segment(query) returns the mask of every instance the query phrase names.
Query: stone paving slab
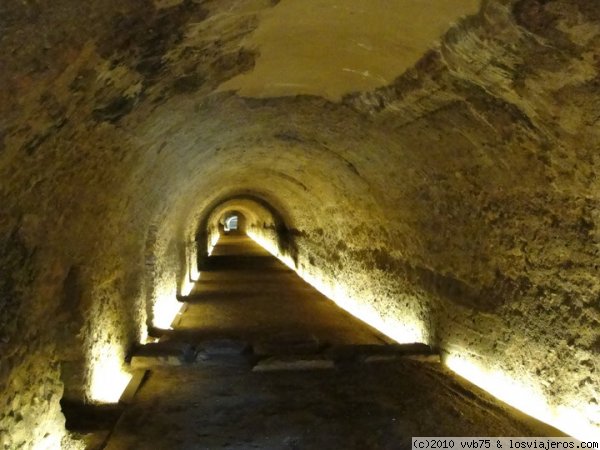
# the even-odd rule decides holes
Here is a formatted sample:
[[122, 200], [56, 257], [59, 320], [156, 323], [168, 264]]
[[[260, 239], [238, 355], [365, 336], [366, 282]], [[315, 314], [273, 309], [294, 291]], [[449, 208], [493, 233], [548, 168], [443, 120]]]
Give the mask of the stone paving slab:
[[[203, 302], [191, 303], [174, 329], [164, 332], [162, 344], [154, 347], [155, 354], [174, 358], [182, 364], [158, 364], [151, 368], [147, 379], [121, 417], [107, 446], [107, 450], [240, 449], [344, 449], [409, 449], [411, 436], [447, 436], [458, 435], [481, 436], [534, 436], [557, 435], [557, 431], [510, 408], [452, 373], [439, 364], [439, 356], [429, 347], [419, 343], [403, 345], [392, 344], [379, 333], [342, 310], [313, 289], [285, 289], [306, 284], [250, 240], [237, 239], [225, 249], [215, 248], [216, 253], [222, 252], [216, 269], [210, 272], [212, 292], [227, 292], [238, 274], [246, 281], [268, 274], [270, 289], [256, 289], [253, 296], [223, 295]], [[238, 260], [228, 268], [227, 255], [235, 259], [236, 252], [250, 252], [255, 257]], [[273, 288], [278, 281], [282, 288]]]

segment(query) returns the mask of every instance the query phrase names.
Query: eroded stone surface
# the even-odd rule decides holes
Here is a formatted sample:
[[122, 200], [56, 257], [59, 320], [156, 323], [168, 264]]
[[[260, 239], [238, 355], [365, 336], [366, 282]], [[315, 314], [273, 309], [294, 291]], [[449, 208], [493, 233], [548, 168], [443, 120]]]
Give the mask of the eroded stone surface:
[[[199, 314], [192, 303], [183, 315], [181, 323], [166, 335], [172, 343], [205, 335], [205, 341], [216, 336], [234, 337], [254, 334], [252, 345], [279, 336], [283, 342], [303, 342], [303, 336], [311, 336], [331, 351], [302, 355], [294, 345], [285, 353], [279, 348], [276, 355], [259, 357], [253, 365], [236, 365], [227, 360], [214, 358], [212, 364], [155, 367], [117, 424], [106, 446], [109, 450], [148, 447], [159, 449], [196, 447], [205, 448], [259, 448], [263, 449], [304, 448], [390, 449], [409, 448], [411, 436], [479, 433], [497, 435], [556, 435], [558, 431], [516, 413], [442, 367], [412, 360], [368, 360], [375, 354], [401, 357], [432, 352], [425, 344], [388, 345], [370, 328], [320, 296], [314, 288], [299, 290], [294, 286], [306, 284], [295, 274], [279, 270], [280, 263], [247, 237], [226, 236], [219, 241], [211, 258], [224, 260], [219, 268], [207, 272], [215, 291], [246, 286], [269, 275], [273, 283], [290, 287], [286, 297], [280, 298], [276, 290], [262, 291], [258, 298], [233, 297], [228, 300], [214, 299], [212, 314]], [[261, 255], [261, 264], [249, 258], [241, 263], [241, 254]], [[268, 318], [260, 327], [255, 318]], [[195, 288], [200, 290], [206, 282], [201, 280]], [[248, 321], [235, 320], [244, 314]], [[218, 354], [211, 357], [239, 356]]]
[[[261, 14], [274, 6], [271, 1], [131, 2], [61, 0], [51, 4], [10, 1], [1, 6], [0, 89], [0, 350], [2, 354], [0, 427], [4, 448], [26, 447], [63, 431], [58, 402], [63, 393], [61, 367], [80, 367], [63, 389], [68, 398], [90, 400], [94, 366], [112, 357], [118, 364], [143, 333], [156, 299], [174, 293], [183, 278], [182, 249], [193, 246], [198, 220], [223, 199], [249, 194], [267, 201], [285, 220], [290, 232], [279, 243], [305, 273], [341, 284], [346, 293], [399, 329], [412, 321], [410, 333], [443, 350], [470, 354], [484, 364], [535, 386], [551, 403], [577, 408], [594, 427], [599, 427], [600, 285], [598, 281], [599, 211], [600, 11], [597, 3], [581, 0], [490, 0], [477, 16], [462, 21], [445, 35], [439, 48], [426, 53], [415, 66], [382, 88], [346, 96], [340, 103], [309, 95], [285, 98], [242, 99], [231, 93], [213, 93], [223, 83], [256, 67], [257, 50], [243, 47], [244, 40], [259, 27]], [[278, 230], [274, 220], [266, 231], [275, 241]], [[266, 214], [255, 208], [258, 226]]]
[[423, 53], [433, 47], [453, 22], [467, 15], [476, 13], [479, 8], [480, 0], [462, 0], [449, 3], [443, 0], [430, 0], [417, 2], [402, 0], [391, 3], [384, 0], [373, 0], [367, 4], [361, 0], [348, 0], [341, 2], [315, 0], [299, 3], [285, 0], [261, 14], [259, 27], [241, 43], [248, 48], [257, 49], [259, 54], [253, 70], [235, 77], [221, 85], [220, 90], [236, 90], [240, 96], [261, 98], [302, 95], [315, 95], [336, 101], [346, 94], [358, 91], [368, 91], [387, 84], [419, 60]]

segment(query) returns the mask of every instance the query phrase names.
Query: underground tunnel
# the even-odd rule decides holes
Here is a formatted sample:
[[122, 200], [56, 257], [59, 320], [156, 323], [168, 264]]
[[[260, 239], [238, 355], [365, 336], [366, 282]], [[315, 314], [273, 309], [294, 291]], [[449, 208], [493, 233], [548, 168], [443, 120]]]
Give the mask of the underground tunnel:
[[375, 448], [410, 448], [410, 436], [562, 436], [600, 441], [600, 3], [588, 0], [306, 0], [106, 0], [6, 1], [0, 10], [0, 449]]

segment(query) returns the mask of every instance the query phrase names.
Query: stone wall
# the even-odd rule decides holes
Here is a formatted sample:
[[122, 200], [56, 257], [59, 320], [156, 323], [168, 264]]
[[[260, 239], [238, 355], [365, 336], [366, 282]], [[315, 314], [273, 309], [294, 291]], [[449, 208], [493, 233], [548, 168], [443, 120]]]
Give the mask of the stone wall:
[[[121, 364], [130, 347], [143, 339], [160, 291], [172, 299], [184, 278], [186, 255], [200, 219], [224, 199], [250, 195], [262, 199], [280, 214], [289, 232], [283, 249], [301, 273], [399, 340], [424, 340], [440, 348], [458, 371], [494, 380], [494, 385], [526, 399], [537, 392], [541, 412], [553, 409], [559, 423], [571, 433], [599, 428], [600, 284], [598, 280], [599, 225], [600, 9], [592, 2], [580, 0], [488, 0], [478, 15], [461, 21], [416, 66], [383, 88], [348, 95], [338, 103], [316, 96], [241, 98], [233, 92], [215, 92], [224, 81], [253, 69], [259, 50], [244, 47], [244, 38], [259, 26], [260, 14], [278, 5], [268, 0], [183, 2], [167, 7], [147, 1], [125, 2], [60, 0], [51, 6], [13, 1], [2, 6], [2, 25], [0, 90], [0, 344], [0, 434], [3, 448], [27, 448], [64, 437], [59, 398], [96, 402], [92, 386], [99, 367], [123, 377]], [[574, 417], [575, 426], [566, 428], [561, 413]], [[270, 231], [263, 238], [281, 240]]]

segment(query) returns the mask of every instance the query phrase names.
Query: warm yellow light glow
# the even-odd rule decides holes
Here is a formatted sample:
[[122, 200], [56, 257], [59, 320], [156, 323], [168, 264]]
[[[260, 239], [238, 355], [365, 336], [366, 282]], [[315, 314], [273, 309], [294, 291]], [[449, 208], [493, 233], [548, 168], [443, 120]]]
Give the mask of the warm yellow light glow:
[[195, 267], [191, 269], [189, 275], [189, 279], [193, 282], [197, 282], [199, 279], [201, 274], [197, 268]]
[[141, 344], [145, 344], [148, 342], [148, 338], [149, 336], [147, 327], [145, 323], [141, 323], [140, 326], [140, 338], [139, 343]]
[[91, 365], [90, 386], [90, 396], [92, 401], [100, 403], [117, 403], [122, 393], [131, 379], [131, 375], [123, 369], [124, 356], [119, 349], [109, 344], [95, 346], [93, 350]]
[[45, 433], [47, 434], [40, 440], [34, 443], [32, 447], [33, 450], [84, 450], [85, 446], [84, 442], [72, 439], [61, 424], [60, 425], [54, 422], [48, 427], [53, 430]]
[[208, 247], [207, 252], [209, 256], [213, 254], [212, 253], [221, 236], [218, 232], [211, 235], [210, 240]]
[[[186, 296], [190, 294], [194, 287], [195, 283], [199, 281], [201, 274], [195, 264], [189, 263], [187, 264], [192, 266], [186, 268], [186, 272], [187, 276], [182, 281], [179, 292], [182, 296]], [[210, 235], [207, 252], [210, 257], [220, 237], [220, 233]], [[162, 309], [167, 311], [167, 314], [172, 314], [171, 309], [167, 306], [161, 305]], [[165, 328], [165, 323], [167, 319], [164, 319], [160, 328]], [[169, 323], [166, 327], [170, 326], [170, 321]]]
[[254, 231], [248, 231], [247, 235], [262, 247], [285, 264], [293, 270], [298, 271], [293, 261], [290, 257], [281, 254], [276, 244], [271, 240], [261, 235]]
[[[452, 370], [506, 403], [580, 440], [600, 440], [600, 429], [597, 425], [600, 420], [600, 407], [574, 398], [569, 405], [552, 405], [543, 393], [542, 384], [531, 378], [516, 379], [497, 368], [489, 368], [472, 358], [466, 357], [467, 350], [451, 354], [445, 358], [445, 362]], [[426, 342], [426, 334], [422, 323], [417, 317], [400, 322], [392, 318], [384, 318], [369, 304], [352, 298], [337, 280], [328, 280], [296, 267], [292, 259], [281, 254], [276, 244], [268, 237], [259, 232], [249, 231], [248, 235], [260, 245], [296, 272], [306, 281], [341, 307], [399, 343]]]
[[332, 300], [340, 307], [359, 319], [378, 330], [395, 341], [401, 343], [426, 342], [423, 326], [418, 318], [405, 316], [401, 320], [391, 317], [384, 318], [371, 304], [353, 298], [340, 283], [335, 280], [325, 280], [307, 272], [302, 270], [297, 270], [297, 273], [306, 281], [327, 297]]
[[182, 304], [178, 301], [174, 294], [166, 294], [158, 297], [153, 307], [153, 325], [160, 329], [170, 329], [172, 322], [173, 322], [182, 306]]
[[182, 283], [181, 287], [180, 292], [182, 296], [186, 296], [190, 294], [194, 287], [196, 282], [199, 280], [200, 276], [201, 275], [194, 270], [193, 272], [197, 274], [191, 273], [190, 274], [191, 279], [187, 277], [185, 277]]
[[159, 281], [156, 287], [156, 295], [153, 307], [152, 322], [153, 326], [160, 329], [170, 329], [172, 323], [183, 305], [176, 298], [178, 284], [174, 274], [170, 274]]
[[248, 235], [260, 245], [297, 273], [303, 279], [324, 295], [333, 301], [340, 307], [359, 319], [373, 327], [397, 342], [404, 343], [426, 342], [426, 335], [422, 322], [416, 317], [404, 316], [402, 320], [392, 317], [384, 317], [370, 304], [353, 298], [347, 291], [343, 285], [336, 280], [324, 278], [297, 267], [291, 258], [280, 253], [276, 244], [269, 239], [253, 231], [249, 231]]
[[54, 433], [50, 433], [45, 436], [42, 440], [35, 443], [33, 447], [34, 450], [56, 450], [61, 449], [62, 433], [58, 432]]
[[597, 416], [599, 412], [597, 406], [582, 403], [575, 399], [572, 405], [552, 405], [544, 395], [540, 385], [533, 379], [518, 380], [495, 368], [488, 368], [482, 363], [461, 354], [450, 354], [445, 359], [446, 365], [458, 374], [510, 405], [580, 440], [600, 440], [600, 429], [592, 423], [592, 418]]

